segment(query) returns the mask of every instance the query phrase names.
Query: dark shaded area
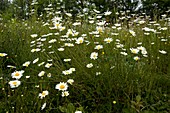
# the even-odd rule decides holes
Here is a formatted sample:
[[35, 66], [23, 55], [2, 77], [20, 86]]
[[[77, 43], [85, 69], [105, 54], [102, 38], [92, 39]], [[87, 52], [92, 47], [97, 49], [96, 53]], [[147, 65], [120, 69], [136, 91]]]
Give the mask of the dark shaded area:
[[[33, 0], [13, 0], [13, 2], [11, 3], [7, 0], [1, 0], [0, 3], [0, 12], [8, 17], [8, 16], [14, 18], [26, 19], [29, 18], [30, 14], [32, 9], [35, 9], [38, 17], [39, 16], [42, 14], [46, 14], [45, 13], [44, 7], [45, 8], [49, 7], [55, 9], [53, 10], [58, 10], [58, 9], [62, 12], [70, 12], [74, 15], [75, 15], [80, 12], [83, 12], [84, 7], [85, 8], [92, 9], [90, 8], [95, 8], [101, 12], [104, 12], [108, 10], [113, 12], [112, 15], [113, 18], [115, 14], [115, 12], [126, 11], [128, 10], [133, 13], [145, 13], [150, 16], [153, 17], [156, 15], [159, 16], [162, 14], [166, 13], [166, 12], [170, 6], [170, 1], [168, 0], [148, 0], [142, 1], [143, 7], [136, 11], [135, 10], [138, 4], [138, 0], [134, 0], [133, 4], [131, 1], [132, 0], [62, 0], [62, 2], [59, 1], [61, 0], [37, 0], [38, 4], [31, 5]], [[52, 4], [52, 6], [49, 6], [49, 4]]]

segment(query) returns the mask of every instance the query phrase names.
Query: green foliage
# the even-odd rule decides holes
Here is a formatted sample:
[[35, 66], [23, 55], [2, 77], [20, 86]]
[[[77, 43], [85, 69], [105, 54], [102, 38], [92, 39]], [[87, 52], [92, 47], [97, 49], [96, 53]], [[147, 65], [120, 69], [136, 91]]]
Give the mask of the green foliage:
[[33, 5], [32, 3], [35, 1], [31, 0], [13, 0], [13, 2], [12, 3], [5, 1], [2, 0], [0, 3], [0, 9], [1, 13], [4, 13], [4, 15], [12, 15], [12, 17], [18, 18], [22, 19], [22, 18], [26, 19], [30, 17], [29, 13], [32, 13], [30, 12], [33, 8], [33, 6], [36, 6], [37, 14], [38, 16], [45, 13], [44, 8], [48, 7], [49, 4], [53, 4], [52, 8], [56, 10], [56, 9], [60, 9], [63, 12], [70, 12], [74, 15], [84, 11], [83, 10], [84, 8], [91, 9], [91, 7], [95, 7], [98, 10], [102, 12], [109, 10], [113, 12], [113, 18], [115, 17], [115, 13], [117, 12], [129, 10], [134, 13], [138, 12], [142, 12], [147, 14], [152, 16], [153, 18], [155, 15], [159, 16], [167, 11], [170, 6], [170, 1], [168, 0], [144, 0], [142, 1], [143, 7], [139, 11], [135, 11], [133, 10], [137, 7], [138, 3], [137, 1], [131, 2], [131, 0], [88, 0], [79, 0], [81, 1], [73, 0], [49, 0], [51, 1], [43, 0], [36, 0], [37, 4]]
[[[40, 12], [50, 2], [38, 1], [40, 3], [30, 6], [34, 11], [27, 20], [21, 20], [19, 16], [7, 15], [5, 18], [5, 13], [1, 16], [0, 23], [0, 64], [0, 112], [19, 113], [27, 112], [34, 113], [48, 112], [65, 113], [75, 113], [75, 111], [81, 111], [84, 113], [110, 113], [114, 112], [119, 113], [167, 113], [170, 111], [169, 107], [170, 93], [169, 86], [170, 88], [170, 70], [169, 66], [170, 58], [170, 42], [169, 38], [170, 32], [168, 19], [164, 17], [159, 19], [155, 18], [153, 22], [145, 15], [138, 17], [138, 15], [132, 16], [129, 21], [118, 19], [116, 19], [117, 24], [107, 22], [103, 25], [97, 25], [101, 21], [103, 22], [112, 15], [105, 16], [101, 13], [98, 14], [93, 11], [95, 7], [99, 10], [100, 4], [95, 1], [91, 1], [99, 5], [92, 6], [89, 12], [91, 19], [90, 19], [88, 14], [81, 13], [74, 17], [69, 16], [64, 12], [72, 12], [71, 8], [74, 6], [75, 1], [68, 2], [68, 11], [62, 9], [55, 9], [63, 13], [55, 14], [53, 16], [54, 10]], [[24, 70], [23, 76], [19, 79], [22, 84], [15, 88], [11, 88], [9, 82], [15, 79], [10, 75], [17, 70]], [[55, 86], [61, 82], [67, 83], [69, 93], [57, 89]], [[56, 15], [63, 18], [56, 23], [51, 20]], [[92, 52], [97, 52], [98, 56], [95, 60], [90, 57]], [[122, 12], [118, 18], [128, 17], [130, 14]], [[27, 61], [31, 61], [27, 67], [22, 65]], [[41, 71], [45, 71], [45, 75], [39, 76], [39, 75]], [[49, 69], [46, 65], [48, 63], [53, 65]], [[72, 84], [67, 81], [71, 79], [75, 80]], [[81, 43], [77, 43], [77, 40], [83, 37], [83, 41], [78, 41]], [[97, 45], [102, 45], [103, 48], [96, 48]], [[36, 58], [40, 59], [34, 64], [33, 62]], [[46, 95], [42, 91], [47, 91], [50, 93]], [[81, 11], [85, 4], [82, 4], [80, 7]], [[96, 17], [100, 15], [104, 16], [100, 19]], [[93, 23], [89, 23], [89, 19], [95, 21]], [[140, 50], [136, 53], [131, 49]], [[111, 38], [111, 41], [105, 41], [107, 38]], [[79, 22], [80, 25], [75, 25], [75, 22]], [[92, 67], [88, 67], [87, 64], [92, 64]], [[70, 71], [71, 68], [75, 68], [75, 71]], [[117, 11], [117, 9], [113, 9], [112, 13]], [[16, 66], [16, 67], [10, 68], [9, 65]], [[106, 7], [100, 11], [106, 11]], [[65, 51], [59, 51], [62, 47]], [[137, 55], [140, 59], [134, 59]], [[100, 2], [106, 4], [105, 0]], [[2, 53], [8, 54], [4, 57]], [[67, 59], [71, 59], [71, 61], [64, 61]], [[39, 16], [43, 13], [44, 17]], [[45, 96], [41, 98], [40, 94]], [[37, 48], [41, 49], [36, 51]], [[63, 73], [67, 70], [66, 74]], [[41, 6], [44, 5], [41, 10]], [[145, 31], [144, 29], [149, 28]], [[107, 9], [110, 4], [108, 4]], [[114, 16], [119, 16], [115, 14]]]

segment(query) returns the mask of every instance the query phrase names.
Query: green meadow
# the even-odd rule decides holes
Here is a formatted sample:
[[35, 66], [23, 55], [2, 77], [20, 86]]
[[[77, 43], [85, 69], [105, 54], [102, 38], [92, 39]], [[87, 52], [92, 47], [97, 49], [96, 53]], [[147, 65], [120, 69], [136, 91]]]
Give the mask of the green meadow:
[[152, 18], [144, 13], [140, 14], [132, 14], [128, 11], [121, 11], [116, 13], [116, 17], [113, 22], [111, 15], [115, 12], [105, 11], [103, 14], [95, 9], [91, 9], [91, 15], [81, 13], [75, 16], [68, 12], [62, 12], [58, 11], [54, 12], [48, 9], [46, 15], [41, 16], [37, 16], [35, 11], [29, 19], [22, 19], [14, 18], [6, 19], [2, 13], [0, 16], [0, 99], [0, 113], [169, 113], [170, 111], [170, 25], [170, 18], [168, 14], [163, 14], [158, 18]]

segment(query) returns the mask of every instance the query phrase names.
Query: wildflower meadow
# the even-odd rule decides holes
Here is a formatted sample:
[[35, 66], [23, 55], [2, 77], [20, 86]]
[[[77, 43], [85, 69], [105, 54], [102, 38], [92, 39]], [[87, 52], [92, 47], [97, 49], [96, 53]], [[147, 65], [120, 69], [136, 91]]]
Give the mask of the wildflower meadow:
[[170, 8], [158, 16], [156, 12], [151, 16], [145, 12], [139, 13], [127, 9], [125, 10], [107, 9], [103, 11], [95, 7], [95, 5], [88, 5], [76, 13], [71, 12], [71, 10], [64, 10], [63, 1], [59, 0], [55, 4], [49, 3], [44, 9], [39, 10], [41, 1], [32, 0], [29, 11], [24, 19], [17, 16], [11, 16], [5, 12], [0, 13], [0, 113], [169, 113], [170, 111], [170, 23]]

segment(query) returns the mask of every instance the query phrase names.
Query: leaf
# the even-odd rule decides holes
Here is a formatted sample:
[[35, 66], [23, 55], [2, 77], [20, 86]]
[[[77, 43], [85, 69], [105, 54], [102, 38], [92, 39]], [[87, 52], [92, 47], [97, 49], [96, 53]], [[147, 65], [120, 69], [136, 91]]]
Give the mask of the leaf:
[[78, 110], [83, 111], [83, 107], [79, 107]]
[[141, 96], [139, 95], [136, 96], [136, 101], [139, 102], [141, 101]]
[[121, 111], [124, 113], [129, 113], [131, 111], [127, 108], [125, 108]]
[[66, 111], [65, 108], [66, 107], [59, 106], [59, 110], [64, 113]]
[[154, 111], [156, 111], [156, 109], [152, 106], [149, 107]]
[[75, 108], [73, 104], [71, 103], [70, 102], [67, 106], [67, 109], [69, 113], [73, 113], [71, 112], [75, 111]]

